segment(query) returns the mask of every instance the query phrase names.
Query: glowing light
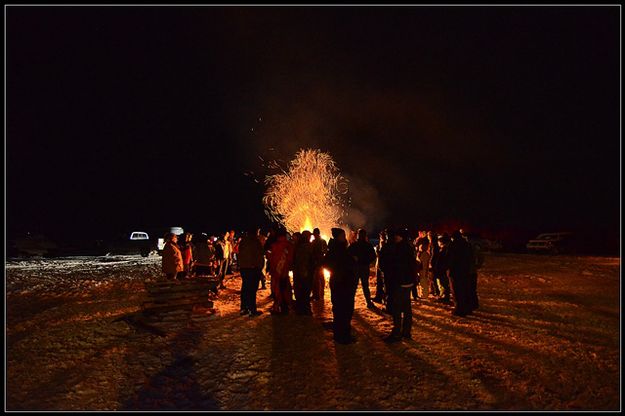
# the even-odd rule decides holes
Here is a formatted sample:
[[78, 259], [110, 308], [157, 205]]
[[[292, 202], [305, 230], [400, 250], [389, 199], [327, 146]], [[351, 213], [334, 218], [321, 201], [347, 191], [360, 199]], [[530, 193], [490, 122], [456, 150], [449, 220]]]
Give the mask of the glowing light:
[[331, 276], [331, 275], [330, 271], [324, 268], [323, 269], [323, 275], [326, 282], [327, 283], [328, 283]]
[[340, 174], [333, 160], [330, 155], [319, 150], [301, 149], [289, 164], [288, 171], [266, 177], [267, 190], [263, 198], [267, 214], [271, 219], [284, 225], [290, 233], [320, 228], [325, 240], [331, 228], [338, 225], [343, 214], [345, 202], [343, 197], [347, 192], [347, 181]]
[[304, 224], [300, 229], [300, 232], [306, 231], [307, 230], [312, 232], [313, 228], [309, 217], [307, 216], [306, 216]]

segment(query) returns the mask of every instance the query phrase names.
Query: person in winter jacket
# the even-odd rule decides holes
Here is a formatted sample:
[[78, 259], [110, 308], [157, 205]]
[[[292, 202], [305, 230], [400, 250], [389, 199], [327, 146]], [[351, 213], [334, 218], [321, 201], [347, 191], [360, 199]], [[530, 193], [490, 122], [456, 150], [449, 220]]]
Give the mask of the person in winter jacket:
[[438, 238], [436, 232], [428, 231], [427, 235], [429, 243], [430, 265], [429, 264], [430, 278], [430, 287], [429, 293], [435, 296], [436, 298], [440, 298], [440, 291], [438, 287], [437, 283], [434, 277], [433, 268], [432, 262], [435, 256], [437, 256], [439, 251]]
[[225, 289], [224, 281], [230, 265], [232, 254], [232, 244], [230, 238], [230, 233], [226, 232], [223, 239], [218, 243], [220, 243], [223, 255], [223, 258], [220, 265], [220, 274], [219, 276], [220, 280], [220, 284], [219, 289]]
[[471, 266], [469, 270], [468, 299], [468, 308], [471, 312], [479, 308], [479, 302], [477, 294], [477, 284], [478, 276], [477, 272], [479, 268], [481, 268], [484, 262], [484, 257], [480, 246], [470, 240], [467, 234], [461, 229], [460, 231], [463, 237], [469, 244], [471, 246], [472, 256]]
[[293, 245], [286, 239], [286, 230], [281, 229], [276, 232], [276, 240], [271, 246], [269, 257], [270, 270], [272, 291], [274, 295], [274, 300], [271, 312], [273, 314], [287, 314], [292, 302], [292, 287], [290, 282], [289, 273], [292, 267], [294, 252]]
[[380, 266], [384, 273], [388, 289], [389, 307], [393, 317], [393, 328], [391, 334], [386, 337], [385, 341], [391, 343], [401, 341], [402, 337], [406, 339], [411, 339], [412, 313], [410, 298], [410, 293], [416, 281], [417, 265], [415, 249], [408, 239], [407, 230], [396, 230], [389, 236], [393, 241], [386, 244], [380, 255]]
[[375, 250], [372, 245], [367, 239], [367, 231], [359, 228], [358, 233], [357, 241], [351, 244], [348, 249], [349, 254], [356, 260], [356, 278], [361, 282], [363, 293], [365, 297], [368, 309], [374, 307], [371, 297], [369, 286], [370, 268], [372, 264], [376, 259], [376, 255]]
[[210, 240], [206, 234], [202, 234], [199, 239], [198, 243], [195, 247], [194, 260], [195, 258], [195, 266], [194, 268], [196, 275], [200, 276], [205, 275], [212, 275], [213, 269], [212, 265], [215, 259], [214, 249], [212, 245]]
[[323, 272], [322, 262], [328, 250], [328, 243], [321, 237], [319, 228], [314, 228], [313, 233], [314, 239], [312, 243], [313, 261], [315, 269], [314, 271], [312, 291], [312, 300], [319, 300], [324, 298], [325, 278]]
[[184, 237], [184, 242], [180, 250], [181, 250], [183, 262], [183, 271], [178, 273], [177, 277], [180, 281], [190, 276], [190, 273], [194, 262], [193, 255], [194, 247], [192, 241], [193, 235], [190, 233], [185, 233], [183, 239]]
[[421, 243], [417, 248], [417, 259], [421, 265], [419, 275], [419, 280], [420, 298], [427, 301], [430, 287], [430, 278], [429, 267], [430, 261], [429, 240], [425, 239]]
[[451, 238], [451, 242], [449, 246], [449, 275], [455, 306], [452, 314], [456, 316], [465, 316], [471, 312], [470, 305], [470, 270], [472, 266], [473, 258], [472, 250], [468, 242], [464, 239], [459, 231], [453, 231]]
[[324, 265], [330, 272], [330, 281], [331, 297], [333, 316], [333, 322], [334, 340], [340, 344], [348, 344], [356, 341], [351, 333], [351, 321], [354, 309], [354, 301], [357, 284], [356, 275], [356, 265], [353, 257], [349, 254], [347, 241], [345, 231], [339, 228], [332, 228], [332, 235], [333, 237], [328, 244], [328, 252], [324, 260]]
[[[268, 233], [263, 246], [265, 253], [265, 258], [266, 260], [265, 265], [265, 269], [266, 273], [270, 276], [271, 264], [270, 265], [271, 250], [271, 246], [277, 241], [276, 230], [277, 229], [271, 228]], [[274, 298], [273, 287], [270, 282], [270, 298], [272, 299]]]
[[162, 256], [162, 269], [168, 280], [176, 280], [176, 275], [184, 270], [182, 255], [180, 250], [177, 245], [178, 237], [175, 233], [168, 233], [166, 236], [166, 241]]
[[433, 278], [438, 288], [439, 297], [437, 301], [442, 303], [449, 304], [450, 302], [450, 288], [448, 275], [447, 275], [449, 267], [449, 251], [448, 253], [449, 238], [447, 234], [444, 234], [437, 237], [439, 250], [434, 255], [432, 260], [433, 274]]
[[383, 247], [387, 242], [387, 234], [385, 230], [379, 233], [379, 242], [376, 248], [376, 255], [377, 257], [375, 266], [376, 274], [376, 294], [372, 301], [378, 303], [382, 303], [386, 301], [386, 294], [385, 289], [384, 274], [379, 265], [379, 259], [380, 253]]
[[262, 312], [257, 310], [256, 299], [256, 295], [261, 277], [264, 264], [264, 254], [263, 247], [260, 241], [258, 228], [253, 228], [242, 238], [239, 244], [239, 248], [238, 259], [242, 281], [241, 294], [241, 315], [247, 314], [251, 317], [260, 315]]
[[294, 248], [293, 277], [293, 283], [295, 295], [295, 309], [297, 314], [304, 315], [312, 315], [310, 300], [314, 274], [314, 266], [312, 244], [310, 241], [311, 237], [311, 232], [306, 230], [302, 232], [301, 236]]

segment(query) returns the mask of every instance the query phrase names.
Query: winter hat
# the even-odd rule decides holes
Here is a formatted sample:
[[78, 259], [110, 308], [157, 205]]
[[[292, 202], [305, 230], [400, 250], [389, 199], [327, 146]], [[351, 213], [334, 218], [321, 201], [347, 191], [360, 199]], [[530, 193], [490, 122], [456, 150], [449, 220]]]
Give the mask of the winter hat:
[[344, 236], [345, 232], [343, 229], [339, 228], [332, 228], [331, 230], [332, 236], [334, 239], [338, 239], [338, 238], [342, 233]]
[[462, 238], [462, 235], [459, 230], [455, 230], [452, 234], [451, 236], [453, 240], [458, 240]]
[[406, 239], [410, 236], [409, 235], [408, 229], [404, 228], [402, 228], [397, 230], [396, 235], [400, 236], [404, 239]]

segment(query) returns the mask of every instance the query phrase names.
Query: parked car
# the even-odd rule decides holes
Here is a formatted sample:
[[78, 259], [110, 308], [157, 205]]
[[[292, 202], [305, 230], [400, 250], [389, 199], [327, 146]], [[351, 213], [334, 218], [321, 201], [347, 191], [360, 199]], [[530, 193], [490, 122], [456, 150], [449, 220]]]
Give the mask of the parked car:
[[557, 232], [555, 233], [546, 233], [540, 234], [534, 239], [530, 240], [526, 245], [528, 252], [533, 253], [539, 253], [556, 254], [569, 253], [573, 248], [573, 240], [574, 234], [570, 232]]
[[151, 241], [147, 232], [139, 231], [134, 231], [125, 237], [120, 237], [108, 245], [108, 254], [140, 254], [144, 257], [147, 257], [154, 250], [156, 250], [156, 244]]

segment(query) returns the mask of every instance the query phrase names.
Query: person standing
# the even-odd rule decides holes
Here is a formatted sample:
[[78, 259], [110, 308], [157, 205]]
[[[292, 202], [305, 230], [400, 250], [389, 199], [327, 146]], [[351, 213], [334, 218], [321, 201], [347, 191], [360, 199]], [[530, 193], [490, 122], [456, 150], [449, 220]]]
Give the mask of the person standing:
[[449, 275], [455, 306], [451, 315], [460, 316], [465, 316], [471, 312], [469, 294], [470, 286], [469, 279], [470, 270], [473, 259], [473, 255], [469, 243], [464, 239], [459, 231], [453, 231], [451, 238], [451, 242], [449, 246]]
[[210, 240], [206, 234], [202, 234], [199, 239], [199, 242], [195, 248], [195, 265], [194, 269], [196, 275], [201, 276], [212, 275], [212, 265], [215, 256], [214, 251]]
[[390, 309], [393, 316], [393, 330], [384, 340], [389, 343], [400, 342], [402, 338], [411, 339], [412, 315], [412, 308], [410, 299], [411, 291], [415, 284], [417, 269], [417, 263], [415, 249], [408, 239], [407, 231], [399, 230], [392, 234], [393, 242], [387, 244], [382, 252], [380, 260], [387, 284]]
[[224, 236], [222, 241], [220, 241], [221, 246], [223, 255], [223, 259], [220, 265], [220, 284], [219, 289], [225, 289], [224, 281], [229, 268], [232, 251], [232, 246], [229, 237], [230, 233], [226, 232]]
[[257, 310], [256, 300], [256, 296], [264, 262], [264, 258], [263, 247], [259, 239], [259, 228], [252, 228], [241, 240], [239, 246], [238, 260], [239, 264], [242, 281], [241, 294], [241, 304], [240, 311], [241, 315], [247, 314], [252, 317], [262, 314], [262, 312]]
[[177, 275], [179, 280], [183, 280], [186, 278], [190, 277], [190, 273], [193, 265], [193, 248], [192, 239], [193, 235], [187, 231], [184, 235], [184, 242], [181, 249], [183, 262], [183, 271]]
[[178, 237], [175, 233], [168, 233], [165, 238], [166, 240], [162, 255], [162, 269], [166, 276], [167, 280], [171, 280], [175, 281], [178, 273], [182, 272], [184, 269], [183, 264], [182, 253], [177, 245]]
[[437, 301], [446, 304], [450, 304], [450, 290], [449, 279], [447, 275], [449, 267], [449, 257], [448, 252], [449, 238], [447, 234], [444, 234], [437, 237], [439, 250], [435, 254], [432, 260], [433, 272], [433, 278], [439, 290], [439, 297]]
[[484, 257], [480, 246], [471, 240], [462, 228], [460, 231], [463, 237], [469, 244], [471, 248], [472, 259], [471, 260], [471, 265], [469, 269], [468, 290], [468, 308], [471, 313], [479, 307], [479, 302], [477, 292], [478, 269], [482, 267], [484, 262]]
[[328, 250], [328, 243], [321, 237], [319, 228], [314, 228], [313, 233], [314, 239], [312, 243], [312, 252], [314, 267], [314, 271], [312, 291], [312, 300], [316, 300], [323, 299], [325, 287], [325, 278], [322, 265], [323, 260]]
[[217, 275], [221, 282], [221, 267], [224, 259], [224, 255], [223, 251], [224, 249], [224, 245], [220, 238], [214, 236], [213, 241], [213, 245], [215, 253], [214, 270], [215, 275]]
[[[276, 234], [276, 229], [273, 228], [269, 230], [263, 247], [264, 249], [266, 262], [265, 267], [266, 273], [270, 276], [271, 265], [270, 264], [271, 246], [275, 243], [277, 239]], [[270, 293], [269, 298], [274, 299], [273, 287], [270, 282]]]
[[293, 246], [287, 239], [285, 229], [279, 229], [276, 233], [276, 240], [271, 246], [269, 261], [270, 265], [271, 283], [274, 299], [273, 305], [271, 311], [272, 314], [287, 314], [292, 302], [292, 288], [289, 277], [289, 272], [292, 268], [293, 258], [294, 253]]
[[259, 242], [260, 240], [262, 247], [263, 245], [263, 266], [261, 270], [261, 290], [265, 290], [266, 288], [266, 259], [264, 255], [265, 251], [264, 248], [267, 240], [267, 236], [266, 236], [261, 233], [259, 235]]
[[234, 265], [236, 261], [235, 244], [236, 246], [235, 231], [231, 230], [225, 234], [227, 234], [226, 239], [229, 243], [229, 260], [228, 267], [225, 274], [234, 274]]
[[439, 250], [437, 234], [430, 230], [427, 234], [429, 246], [430, 262], [428, 269], [430, 276], [430, 284], [429, 293], [436, 297], [436, 298], [440, 297], [440, 292], [435, 278], [434, 277], [432, 261], [437, 254]]
[[420, 298], [423, 300], [427, 300], [429, 295], [430, 281], [429, 265], [430, 263], [429, 240], [425, 238], [417, 248], [417, 259], [420, 265], [419, 278]]
[[293, 273], [293, 283], [295, 295], [295, 309], [297, 314], [304, 315], [312, 315], [310, 301], [314, 272], [314, 267], [311, 238], [311, 232], [306, 230], [302, 232], [301, 237], [299, 238], [294, 250]]
[[351, 321], [354, 309], [354, 301], [357, 284], [356, 275], [356, 265], [354, 260], [348, 251], [348, 245], [345, 231], [339, 228], [332, 228], [332, 237], [328, 245], [328, 252], [324, 260], [324, 265], [330, 272], [330, 281], [331, 297], [333, 316], [333, 322], [334, 340], [340, 344], [349, 344], [355, 342], [355, 338], [351, 335]]
[[368, 308], [374, 308], [369, 288], [370, 268], [372, 263], [376, 260], [376, 255], [375, 250], [367, 238], [366, 230], [359, 228], [357, 240], [349, 246], [348, 251], [351, 256], [355, 258], [356, 262], [356, 280], [361, 282], [363, 292]]
[[376, 248], [376, 256], [377, 256], [375, 265], [376, 275], [376, 294], [372, 301], [378, 303], [382, 303], [386, 301], [385, 285], [384, 280], [384, 274], [379, 265], [379, 259], [380, 253], [383, 247], [387, 242], [387, 234], [385, 230], [384, 230], [379, 233], [379, 242]]

